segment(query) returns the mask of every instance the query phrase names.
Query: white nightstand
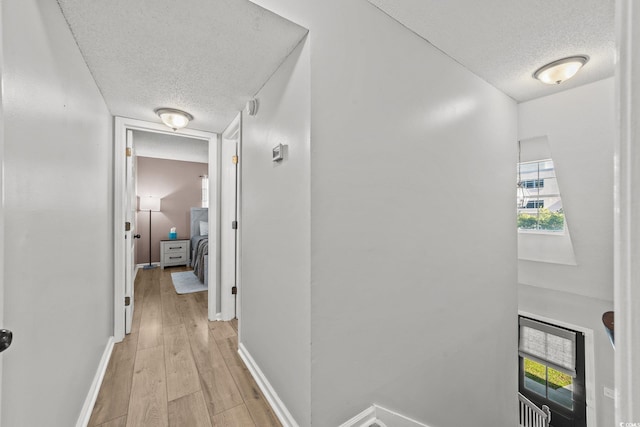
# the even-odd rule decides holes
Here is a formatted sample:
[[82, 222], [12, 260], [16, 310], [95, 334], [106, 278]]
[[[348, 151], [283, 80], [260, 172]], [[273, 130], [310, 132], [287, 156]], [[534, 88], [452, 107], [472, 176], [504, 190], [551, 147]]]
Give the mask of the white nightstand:
[[168, 266], [185, 265], [189, 265], [190, 251], [190, 240], [186, 239], [178, 239], [174, 240], [161, 240], [161, 268], [163, 269]]

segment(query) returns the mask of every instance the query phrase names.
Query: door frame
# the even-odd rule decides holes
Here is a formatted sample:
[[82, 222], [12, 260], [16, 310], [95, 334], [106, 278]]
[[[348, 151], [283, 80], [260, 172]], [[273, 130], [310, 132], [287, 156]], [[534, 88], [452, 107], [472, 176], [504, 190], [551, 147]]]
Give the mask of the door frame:
[[243, 224], [242, 207], [242, 199], [243, 153], [243, 126], [245, 114], [244, 110], [239, 112], [236, 119], [238, 127], [237, 146], [237, 151], [238, 159], [236, 179], [237, 179], [236, 204], [236, 215], [238, 223], [236, 234], [236, 284], [237, 288], [236, 303], [236, 317], [238, 321], [237, 325], [238, 329], [238, 343], [242, 343], [242, 318], [241, 314], [242, 306], [242, 241]]
[[637, 189], [640, 182], [640, 171], [638, 167], [640, 160], [640, 132], [636, 118], [640, 112], [640, 44], [638, 40], [640, 33], [640, 9], [633, 0], [616, 0], [616, 15], [617, 57], [615, 74], [616, 84], [616, 107], [617, 133], [615, 141], [614, 166], [614, 286], [615, 342], [614, 363], [615, 367], [616, 411], [615, 425], [636, 422], [640, 419], [640, 369], [637, 360], [640, 350], [639, 328], [640, 320], [640, 290], [636, 284], [637, 278], [640, 274], [640, 261], [637, 256], [640, 246], [640, 207]]
[[585, 327], [536, 314], [520, 310], [517, 311], [519, 316], [527, 317], [564, 328], [569, 329], [583, 333], [584, 337], [585, 365], [585, 398], [587, 409], [586, 420], [588, 427], [597, 427], [596, 399], [595, 364], [595, 349], [594, 330]]
[[[4, 239], [4, 213], [5, 209], [4, 186], [4, 172], [5, 168], [4, 163], [5, 138], [4, 123], [4, 111], [3, 107], [4, 103], [2, 90], [0, 90], [0, 272], [3, 272], [0, 276], [0, 327], [5, 327], [4, 323]], [[0, 88], [4, 87], [3, 84], [4, 61], [3, 48], [4, 44], [3, 39], [3, 33], [0, 29]], [[2, 423], [2, 399], [3, 355], [0, 353], [0, 426]], [[0, 28], [3, 22], [3, 7], [0, 3]]]
[[[116, 231], [123, 230], [125, 222], [125, 203], [126, 191], [125, 187], [126, 165], [126, 136], [127, 130], [134, 130], [193, 138], [208, 141], [209, 147], [209, 162], [208, 167], [209, 177], [218, 177], [218, 135], [214, 133], [189, 129], [171, 130], [163, 124], [122, 117], [115, 116], [114, 127], [114, 173], [113, 184], [114, 204], [113, 219], [114, 253], [114, 336], [115, 343], [123, 340], [125, 335], [124, 293], [125, 287], [125, 247], [126, 243], [125, 234]], [[217, 225], [219, 208], [218, 189], [218, 182], [210, 182], [209, 189], [209, 223]], [[215, 285], [215, 289], [219, 288], [219, 274], [217, 262], [218, 254], [217, 244], [209, 245], [209, 265], [208, 282]], [[208, 314], [209, 320], [216, 320], [216, 291], [208, 292]], [[217, 227], [210, 227], [210, 237], [214, 242], [218, 242]]]
[[[127, 149], [127, 155], [130, 148], [131, 153], [125, 157], [125, 200], [124, 202], [125, 220], [129, 219], [131, 223], [129, 230], [125, 230], [125, 240], [129, 239], [125, 244], [125, 298], [130, 297], [130, 302], [129, 307], [125, 307], [125, 334], [130, 334], [133, 320], [133, 313], [135, 309], [135, 297], [134, 288], [135, 278], [138, 268], [134, 261], [135, 235], [137, 227], [137, 186], [130, 184], [137, 180], [135, 165], [136, 161], [135, 152], [133, 145], [133, 130], [127, 130], [126, 133], [125, 145]], [[129, 194], [130, 190], [133, 194]]]
[[[238, 280], [238, 269], [239, 259], [238, 255], [239, 235], [239, 208], [238, 204], [239, 188], [238, 182], [239, 178], [239, 161], [236, 165], [235, 186], [237, 187], [232, 199], [223, 198], [222, 186], [220, 190], [221, 196], [221, 219], [222, 217], [222, 209], [225, 209], [227, 204], [231, 203], [235, 204], [235, 216], [238, 223], [235, 236], [234, 254], [235, 258], [225, 258], [221, 250], [221, 268], [228, 268], [235, 273], [235, 284], [239, 291]], [[239, 297], [236, 293], [236, 301], [231, 297], [233, 284], [221, 282], [221, 316], [222, 320], [230, 320], [234, 318], [234, 305], [239, 308]], [[239, 148], [241, 136], [240, 121], [241, 114], [238, 114], [222, 133], [221, 140], [221, 153], [223, 150], [224, 144], [233, 141], [236, 143], [237, 150], [236, 154], [239, 158]], [[222, 175], [226, 166], [222, 163], [230, 160], [220, 158], [220, 173], [219, 177], [221, 185], [223, 184]], [[228, 224], [221, 224], [221, 228], [230, 226]], [[239, 318], [239, 312], [236, 310], [235, 316]], [[221, 229], [221, 239], [223, 238]], [[223, 243], [221, 240], [221, 249]]]

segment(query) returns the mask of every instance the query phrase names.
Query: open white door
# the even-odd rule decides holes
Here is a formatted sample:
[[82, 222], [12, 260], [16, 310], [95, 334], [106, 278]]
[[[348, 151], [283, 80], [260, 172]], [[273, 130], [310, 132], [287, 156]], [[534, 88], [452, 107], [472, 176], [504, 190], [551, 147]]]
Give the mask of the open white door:
[[133, 147], [133, 130], [127, 130], [126, 143], [126, 165], [125, 188], [126, 193], [125, 200], [125, 219], [126, 223], [125, 232], [125, 239], [126, 243], [125, 248], [125, 334], [131, 333], [134, 308], [134, 285], [136, 264], [134, 260], [135, 248], [135, 239], [136, 235], [135, 230], [136, 194], [135, 155]]
[[221, 279], [221, 312], [222, 320], [227, 321], [236, 317], [237, 276], [236, 272], [237, 260], [236, 256], [238, 223], [237, 218], [237, 209], [238, 145], [240, 134], [239, 121], [239, 115], [225, 131], [222, 136], [220, 166], [221, 204], [220, 221]]

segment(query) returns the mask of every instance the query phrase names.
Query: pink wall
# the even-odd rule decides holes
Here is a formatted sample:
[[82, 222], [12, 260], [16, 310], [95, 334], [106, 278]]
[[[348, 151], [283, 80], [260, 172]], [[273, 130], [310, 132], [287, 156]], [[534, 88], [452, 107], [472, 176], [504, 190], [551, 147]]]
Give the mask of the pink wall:
[[[179, 238], [190, 239], [190, 207], [201, 207], [201, 180], [200, 176], [208, 174], [208, 164], [200, 163], [142, 157], [137, 157], [137, 192], [138, 198], [151, 195], [161, 197], [161, 212], [152, 212], [151, 261], [160, 262], [160, 240], [168, 238], [168, 234], [171, 227], [176, 227]], [[137, 242], [136, 249], [136, 263], [149, 263], [149, 211], [138, 212], [136, 232], [142, 236]]]

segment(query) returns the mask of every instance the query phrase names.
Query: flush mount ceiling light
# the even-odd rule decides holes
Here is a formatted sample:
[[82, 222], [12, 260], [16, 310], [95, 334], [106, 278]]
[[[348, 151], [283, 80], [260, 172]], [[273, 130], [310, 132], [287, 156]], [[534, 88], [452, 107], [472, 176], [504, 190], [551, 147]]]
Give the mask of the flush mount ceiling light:
[[533, 75], [533, 77], [547, 84], [559, 84], [572, 77], [588, 62], [589, 58], [588, 56], [581, 55], [579, 56], [573, 56], [554, 61], [538, 69]]
[[188, 124], [190, 120], [193, 120], [193, 116], [190, 114], [180, 110], [169, 108], [159, 108], [153, 111], [161, 118], [163, 123], [174, 130], [184, 128]]

